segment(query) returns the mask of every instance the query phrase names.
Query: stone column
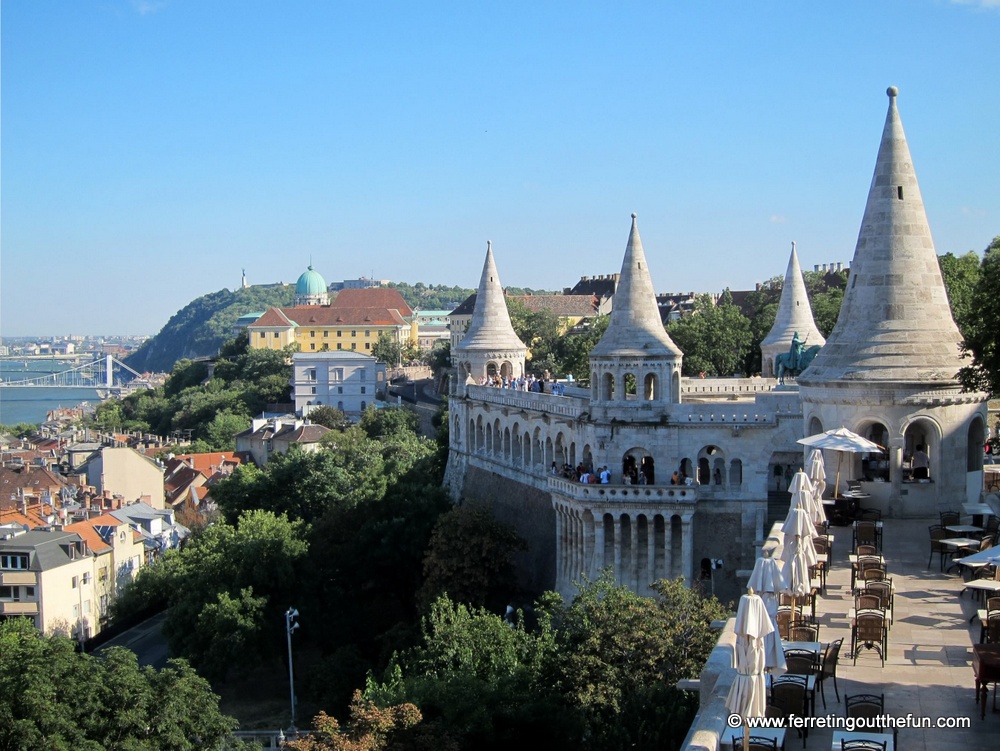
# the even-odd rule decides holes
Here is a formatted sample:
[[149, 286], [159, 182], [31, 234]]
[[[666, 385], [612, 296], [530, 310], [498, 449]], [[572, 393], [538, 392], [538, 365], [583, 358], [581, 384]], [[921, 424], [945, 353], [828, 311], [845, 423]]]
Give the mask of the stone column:
[[596, 579], [600, 571], [605, 565], [604, 556], [605, 542], [603, 513], [599, 513], [594, 519], [593, 534], [593, 547], [591, 559], [591, 564], [589, 568], [588, 574], [591, 579]]
[[682, 575], [687, 585], [691, 586], [693, 582], [693, 535], [692, 524], [693, 514], [687, 514], [682, 517]]
[[890, 468], [890, 481], [892, 487], [888, 501], [889, 507], [887, 511], [887, 516], [900, 516], [902, 511], [902, 494], [903, 458], [904, 440], [903, 436], [894, 436], [889, 440], [888, 451], [888, 457]]
[[616, 514], [614, 518], [614, 576], [616, 584], [623, 584], [622, 569], [622, 535], [621, 514]]
[[658, 578], [655, 571], [655, 554], [656, 550], [655, 541], [655, 515], [651, 515], [647, 512], [647, 577], [648, 581], [645, 584], [645, 590], [650, 591], [649, 585]]
[[663, 549], [664, 557], [664, 578], [673, 578], [672, 555], [672, 515], [664, 514], [664, 545]]
[[557, 569], [556, 574], [556, 590], [561, 592], [563, 589], [565, 575], [563, 561], [563, 509], [562, 504], [558, 504], [556, 507], [556, 562]]

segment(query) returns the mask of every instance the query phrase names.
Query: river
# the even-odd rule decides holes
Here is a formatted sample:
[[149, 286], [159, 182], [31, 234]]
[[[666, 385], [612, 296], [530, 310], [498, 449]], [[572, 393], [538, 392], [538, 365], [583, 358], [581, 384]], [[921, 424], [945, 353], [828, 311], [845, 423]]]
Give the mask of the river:
[[[0, 424], [11, 425], [23, 422], [32, 423], [42, 423], [46, 418], [48, 411], [60, 407], [73, 407], [84, 401], [96, 404], [101, 400], [97, 389], [73, 387], [5, 387], [0, 382]], [[56, 360], [28, 360], [0, 359], [0, 381], [20, 380], [34, 374], [55, 373], [70, 369], [75, 363]]]

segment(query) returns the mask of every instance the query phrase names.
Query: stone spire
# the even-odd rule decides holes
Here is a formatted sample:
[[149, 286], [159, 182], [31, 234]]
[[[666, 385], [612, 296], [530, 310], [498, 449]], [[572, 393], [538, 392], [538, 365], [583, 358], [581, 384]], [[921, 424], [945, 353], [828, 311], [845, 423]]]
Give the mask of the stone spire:
[[659, 311], [636, 221], [636, 214], [633, 212], [631, 228], [607, 330], [599, 342], [591, 352], [591, 357], [645, 357], [658, 356], [681, 357], [682, 353], [665, 331]]
[[888, 112], [842, 308], [834, 330], [812, 364], [798, 377], [798, 384], [819, 386], [831, 382], [879, 381], [883, 382], [955, 384], [960, 362], [961, 335], [953, 319], [911, 157], [896, 104], [897, 89], [890, 86]]
[[798, 333], [799, 338], [806, 347], [825, 344], [825, 340], [815, 324], [794, 242], [793, 242], [774, 325], [760, 345], [762, 353], [765, 376], [774, 375], [773, 365], [774, 359], [778, 354], [789, 351], [794, 335]]
[[515, 333], [510, 320], [503, 289], [500, 282], [490, 242], [487, 243], [487, 251], [472, 318], [466, 334], [456, 349], [460, 351], [479, 350], [524, 350], [525, 346]]

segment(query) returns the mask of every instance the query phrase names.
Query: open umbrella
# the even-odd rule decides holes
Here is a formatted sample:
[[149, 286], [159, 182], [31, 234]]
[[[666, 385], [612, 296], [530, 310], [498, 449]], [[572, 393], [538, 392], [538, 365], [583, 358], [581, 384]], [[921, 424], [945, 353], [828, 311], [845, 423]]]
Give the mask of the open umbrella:
[[838, 466], [834, 494], [839, 493], [839, 484], [841, 460], [843, 452], [852, 453], [862, 453], [882, 451], [883, 447], [841, 426], [837, 429], [799, 439], [798, 443], [816, 448], [834, 450], [840, 452], [838, 456]]
[[[735, 627], [736, 641], [734, 653], [734, 664], [737, 674], [726, 700], [726, 706], [729, 711], [746, 718], [765, 716], [767, 688], [765, 674], [767, 660], [764, 644], [765, 637], [774, 631], [774, 627], [766, 611], [762, 600], [750, 589], [748, 594], [742, 596], [738, 608]], [[749, 726], [744, 722], [743, 748], [747, 750], [749, 743]]]

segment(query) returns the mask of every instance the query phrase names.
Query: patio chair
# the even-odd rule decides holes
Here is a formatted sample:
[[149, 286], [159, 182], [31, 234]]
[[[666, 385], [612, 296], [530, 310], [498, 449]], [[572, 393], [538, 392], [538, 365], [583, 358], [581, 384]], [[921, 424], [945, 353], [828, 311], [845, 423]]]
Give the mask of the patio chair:
[[986, 599], [985, 608], [979, 611], [981, 630], [979, 643], [986, 643], [987, 639], [987, 626], [992, 618], [1000, 617], [1000, 596], [992, 596]]
[[820, 665], [817, 654], [812, 651], [792, 648], [786, 648], [784, 652], [787, 673], [797, 675], [817, 675], [817, 680]]
[[994, 611], [992, 614], [988, 615], [987, 620], [983, 625], [983, 629], [985, 637], [984, 642], [990, 644], [1000, 644], [1000, 611]]
[[884, 613], [880, 611], [863, 611], [856, 614], [852, 628], [852, 653], [855, 666], [858, 655], [862, 649], [874, 650], [879, 654], [881, 664], [884, 668], [885, 655], [887, 648], [887, 634], [886, 619]]
[[875, 521], [863, 520], [856, 523], [854, 527], [854, 538], [853, 542], [855, 547], [860, 544], [878, 545], [876, 533], [877, 529]]
[[960, 523], [960, 516], [959, 512], [951, 511], [940, 512], [940, 523], [943, 527], [959, 525]]
[[1000, 517], [992, 515], [986, 520], [984, 527], [984, 534], [994, 536], [995, 539], [999, 532], [1000, 534]]
[[786, 606], [780, 606], [776, 614], [775, 619], [779, 634], [782, 640], [788, 641], [788, 633], [791, 617], [791, 608]]
[[855, 555], [860, 556], [878, 556], [878, 551], [876, 545], [864, 544], [858, 544], [855, 549]]
[[796, 621], [790, 625], [788, 642], [819, 642], [819, 633], [820, 627], [819, 623]]
[[947, 538], [948, 534], [943, 525], [938, 524], [929, 526], [930, 543], [930, 553], [927, 566], [929, 567], [935, 553], [939, 555], [939, 569], [943, 572], [943, 561], [945, 554], [951, 552], [948, 548], [940, 543], [941, 540]]
[[[985, 580], [996, 580], [1000, 574], [1000, 570], [997, 566], [988, 564], [980, 567], [973, 571], [972, 575], [968, 583]], [[975, 590], [976, 597], [981, 600], [984, 594], [982, 590]], [[960, 593], [960, 598], [969, 587], [965, 585]]]
[[[794, 598], [787, 594], [781, 594], [779, 601], [779, 606], [787, 606], [790, 608], [794, 603], [797, 620], [809, 619], [812, 623], [815, 619], [815, 592], [806, 595], [802, 595]], [[805, 615], [808, 608], [809, 614]]]
[[[858, 694], [849, 696], [845, 694], [845, 717], [872, 719], [885, 715], [884, 702], [884, 694]], [[897, 731], [894, 727], [893, 731], [895, 747]]]
[[887, 746], [886, 742], [878, 741], [871, 739], [855, 739], [851, 740], [841, 740], [841, 751], [885, 751]]
[[833, 679], [834, 688], [838, 703], [840, 702], [839, 691], [836, 678], [837, 666], [839, 662], [839, 654], [844, 640], [841, 638], [827, 644], [823, 652], [817, 681], [824, 707], [826, 709], [825, 694], [825, 681], [829, 678]]
[[[802, 716], [809, 716], [808, 689], [807, 691], [808, 681], [807, 676], [786, 674], [772, 681], [771, 688], [770, 704], [774, 705], [780, 712], [781, 717], [787, 718], [793, 715]], [[808, 729], [802, 729], [803, 747], [806, 744]]]
[[877, 555], [858, 555], [852, 569], [851, 589], [855, 589], [857, 585], [857, 581], [862, 578], [861, 576], [864, 571], [870, 568], [884, 568], [885, 564], [883, 559]]
[[893, 588], [891, 579], [887, 579], [880, 581], [870, 581], [866, 582], [865, 587], [861, 590], [861, 594], [868, 595], [874, 595], [878, 597], [880, 602], [879, 607], [885, 611], [887, 619], [887, 627], [891, 625], [892, 621], [893, 599]]
[[751, 751], [777, 751], [778, 747], [776, 739], [750, 735], [748, 743], [748, 749]]
[[873, 593], [869, 593], [862, 591], [857, 594], [855, 600], [855, 608], [857, 611], [866, 610], [884, 610], [880, 595]]
[[864, 569], [861, 573], [861, 581], [866, 584], [871, 582], [884, 581], [888, 579], [887, 573], [884, 567], [871, 566]]

